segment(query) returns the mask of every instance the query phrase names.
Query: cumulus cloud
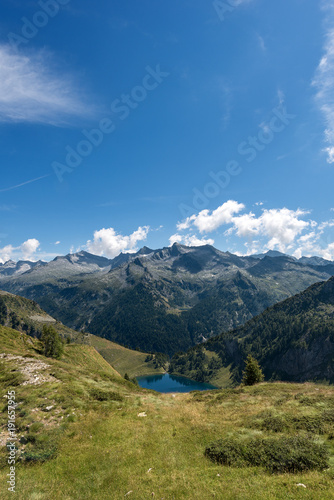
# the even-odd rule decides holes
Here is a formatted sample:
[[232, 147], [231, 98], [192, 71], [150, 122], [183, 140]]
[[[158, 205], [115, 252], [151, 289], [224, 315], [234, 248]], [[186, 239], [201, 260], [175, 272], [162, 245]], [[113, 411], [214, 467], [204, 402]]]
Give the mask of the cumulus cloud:
[[0, 122], [17, 122], [40, 123], [59, 125], [68, 121], [69, 117], [82, 117], [92, 114], [92, 109], [80, 101], [78, 88], [72, 83], [70, 78], [60, 73], [56, 75], [50, 69], [49, 65], [50, 55], [44, 52], [33, 55], [23, 55], [13, 50], [6, 45], [0, 45]]
[[133, 253], [139, 250], [137, 247], [138, 242], [146, 240], [148, 233], [150, 229], [149, 226], [144, 226], [139, 228], [131, 234], [124, 236], [116, 232], [114, 228], [101, 229], [94, 232], [94, 237], [93, 241], [88, 240], [86, 247], [89, 252], [98, 255], [104, 255], [110, 258], [114, 258], [122, 252], [125, 253]]
[[188, 246], [193, 246], [214, 245], [214, 240], [212, 239], [199, 238], [195, 235], [190, 235], [192, 234], [185, 235], [175, 234], [170, 237], [169, 242], [170, 240], [170, 245], [172, 245], [176, 242]]
[[[239, 213], [245, 209], [245, 205], [234, 200], [230, 200], [211, 212], [203, 209], [199, 214], [189, 217], [184, 221], [177, 224], [177, 233], [170, 238], [171, 243], [175, 241], [186, 244], [193, 242], [200, 244], [213, 244], [213, 240], [199, 238], [195, 233], [206, 233], [213, 232], [225, 225], [224, 235], [228, 237], [235, 236], [246, 240], [245, 245], [249, 254], [262, 250], [276, 249], [282, 252], [293, 251], [298, 243], [299, 248], [304, 248], [307, 242], [307, 248], [311, 248], [312, 234], [303, 237], [303, 233], [308, 229], [312, 231], [317, 230], [316, 235], [321, 235], [324, 230], [332, 225], [332, 221], [326, 221], [319, 226], [314, 220], [304, 220], [309, 212], [301, 209], [291, 210], [285, 207], [277, 209], [261, 209], [260, 216], [252, 212], [244, 213]], [[187, 230], [187, 234], [181, 234]]]
[[330, 243], [326, 248], [320, 250], [319, 255], [320, 255], [325, 259], [330, 260], [334, 260], [334, 243]]
[[334, 5], [333, 1], [328, 1], [323, 3], [326, 13], [328, 14], [326, 19], [327, 25], [327, 29], [325, 38], [324, 53], [317, 68], [312, 84], [315, 87], [316, 91], [315, 99], [323, 115], [326, 125], [325, 136], [325, 140], [327, 144], [325, 151], [327, 154], [327, 163], [334, 163], [334, 76], [334, 25], [332, 21], [334, 14]]
[[268, 244], [268, 249], [273, 249], [276, 247], [283, 252], [286, 250], [287, 246], [293, 243], [295, 239], [304, 229], [308, 227], [310, 223], [307, 221], [301, 220], [300, 217], [309, 213], [302, 210], [293, 211], [286, 208], [278, 209], [265, 210], [260, 218], [261, 222], [260, 231], [271, 238]]
[[37, 250], [40, 245], [39, 241], [36, 239], [29, 239], [21, 245], [20, 249], [22, 253], [23, 257], [24, 260], [28, 260], [33, 257], [34, 254]]
[[244, 214], [238, 217], [234, 217], [232, 221], [232, 227], [228, 230], [228, 234], [235, 232], [237, 236], [250, 239], [259, 236], [263, 236], [267, 239], [266, 248], [272, 250], [277, 249], [284, 253], [296, 239], [307, 227], [311, 226], [311, 222], [300, 219], [309, 213], [299, 209], [295, 211], [285, 208], [280, 209], [275, 209], [263, 210], [262, 214], [258, 217], [253, 213]]
[[217, 229], [221, 226], [232, 222], [234, 214], [238, 213], [246, 207], [244, 205], [233, 200], [229, 200], [215, 210], [210, 213], [210, 211], [206, 209], [201, 211], [198, 215], [193, 215], [189, 217], [182, 223], [178, 223], [177, 228], [179, 230], [183, 230], [188, 228], [194, 225], [201, 233], [205, 232], [206, 233], [211, 232]]
[[9, 260], [13, 259], [14, 260], [27, 260], [34, 261], [38, 260], [35, 254], [38, 249], [40, 245], [39, 240], [32, 238], [34, 239], [29, 239], [17, 247], [13, 247], [12, 245], [8, 245], [0, 249], [0, 263], [3, 264]]
[[256, 218], [255, 214], [251, 212], [252, 213], [242, 215], [233, 219], [233, 227], [228, 231], [230, 235], [235, 229], [237, 236], [249, 238], [259, 234], [261, 226], [261, 220]]
[[13, 245], [8, 245], [0, 249], [0, 263], [3, 264], [9, 260], [10, 260], [13, 254], [14, 248], [11, 246]]

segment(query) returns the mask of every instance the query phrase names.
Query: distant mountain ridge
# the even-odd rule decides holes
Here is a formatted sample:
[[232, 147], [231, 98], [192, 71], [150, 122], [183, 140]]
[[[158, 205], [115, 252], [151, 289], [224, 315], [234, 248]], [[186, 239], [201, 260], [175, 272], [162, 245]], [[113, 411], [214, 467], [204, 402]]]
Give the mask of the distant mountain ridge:
[[51, 315], [75, 330], [85, 329], [95, 334], [135, 349], [172, 354], [190, 347], [222, 332], [238, 327], [270, 306], [305, 289], [314, 283], [326, 280], [334, 274], [334, 262], [325, 263], [318, 261], [301, 261], [286, 255], [269, 254], [247, 257], [220, 251], [209, 245], [189, 247], [175, 243], [173, 246], [155, 250], [145, 247], [133, 254], [121, 254], [114, 259], [96, 256], [83, 251], [54, 259], [20, 274], [5, 275], [0, 273], [0, 285], [4, 290], [35, 300]]
[[[6, 261], [4, 264], [0, 264], [0, 281], [6, 277], [20, 275], [39, 267], [49, 266], [55, 269], [63, 264], [64, 270], [67, 262], [75, 266], [82, 266], [87, 273], [96, 271], [108, 268], [113, 269], [123, 264], [134, 260], [138, 257], [146, 257], [152, 254], [157, 253], [161, 254], [166, 248], [162, 249], [154, 250], [144, 246], [138, 252], [121, 254], [112, 259], [90, 253], [82, 250], [76, 253], [72, 253], [62, 256], [58, 256], [49, 262], [39, 260], [39, 261], [20, 260], [16, 262], [11, 260]], [[270, 250], [262, 254], [254, 254], [247, 257], [240, 257], [242, 258], [263, 259], [267, 257], [276, 258], [286, 257], [307, 266], [317, 267], [322, 266], [334, 266], [334, 261], [330, 261], [317, 256], [296, 258], [278, 251]], [[203, 248], [201, 247], [189, 247], [175, 243], [172, 247], [167, 248]], [[234, 255], [229, 252], [221, 252], [231, 256]]]
[[0, 279], [4, 276], [8, 276], [19, 275], [29, 271], [34, 268], [48, 264], [40, 260], [36, 262], [26, 261], [21, 261], [15, 262], [10, 260], [3, 264], [0, 263]]

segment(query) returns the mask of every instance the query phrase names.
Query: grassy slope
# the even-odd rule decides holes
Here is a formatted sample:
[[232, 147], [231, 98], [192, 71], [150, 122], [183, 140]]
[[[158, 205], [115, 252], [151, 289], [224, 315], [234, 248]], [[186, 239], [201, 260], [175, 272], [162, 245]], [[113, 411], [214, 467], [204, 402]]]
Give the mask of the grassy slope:
[[115, 367], [123, 377], [126, 372], [131, 377], [154, 374], [165, 373], [162, 368], [155, 368], [152, 362], [145, 363], [146, 354], [128, 349], [102, 338], [90, 334], [78, 332], [67, 327], [47, 314], [38, 304], [28, 299], [5, 292], [0, 290], [0, 297], [5, 303], [9, 313], [14, 312], [21, 322], [34, 326], [37, 331], [42, 331], [43, 324], [52, 324], [59, 334], [63, 337], [70, 337], [75, 343], [92, 345], [102, 356], [108, 363]]
[[0, 298], [5, 304], [9, 313], [15, 313], [20, 321], [30, 326], [34, 326], [37, 332], [41, 332], [44, 324], [52, 324], [53, 326], [62, 337], [68, 337], [78, 343], [84, 343], [86, 339], [83, 334], [67, 327], [49, 315], [35, 302], [25, 298], [0, 290]]
[[[44, 463], [19, 464], [17, 468], [17, 491], [15, 497], [19, 500], [123, 499], [128, 492], [127, 499], [140, 500], [151, 498], [205, 500], [210, 498], [266, 500], [307, 499], [333, 500], [334, 458], [328, 471], [294, 475], [271, 475], [258, 468], [231, 468], [215, 465], [203, 456], [205, 447], [214, 440], [230, 433], [252, 435], [262, 433], [267, 436], [271, 431], [262, 431], [254, 427], [260, 413], [267, 410], [295, 416], [319, 417], [324, 410], [334, 411], [334, 387], [309, 384], [262, 384], [253, 388], [185, 394], [163, 395], [139, 389], [122, 379], [91, 346], [66, 345], [64, 358], [59, 361], [47, 359], [37, 353], [38, 342], [12, 330], [0, 328], [0, 352], [8, 352], [17, 355], [28, 355], [51, 365], [49, 370], [60, 382], [15, 387], [20, 404], [17, 410], [20, 435], [32, 435], [26, 429], [35, 422], [43, 422], [45, 427], [36, 434], [41, 437], [52, 429], [61, 429], [57, 453], [54, 458]], [[97, 401], [89, 395], [96, 389], [119, 394], [123, 400]], [[13, 498], [6, 490], [6, 475], [8, 471], [6, 467], [0, 470], [0, 498]], [[17, 370], [2, 379], [1, 393], [6, 392]], [[6, 404], [0, 413], [1, 425], [6, 423]], [[54, 405], [50, 412], [43, 411], [47, 405]], [[137, 414], [145, 411], [148, 417], [140, 418]], [[320, 438], [326, 441], [329, 429]], [[15, 371], [15, 362], [10, 362], [11, 367]], [[297, 487], [302, 482], [307, 488]]]
[[89, 338], [90, 345], [94, 346], [95, 348], [107, 362], [111, 364], [123, 377], [126, 372], [130, 378], [137, 376], [164, 373], [166, 372], [161, 368], [155, 368], [152, 361], [146, 363], [145, 360], [147, 354], [140, 352], [131, 350], [110, 341], [94, 335], [90, 335]]

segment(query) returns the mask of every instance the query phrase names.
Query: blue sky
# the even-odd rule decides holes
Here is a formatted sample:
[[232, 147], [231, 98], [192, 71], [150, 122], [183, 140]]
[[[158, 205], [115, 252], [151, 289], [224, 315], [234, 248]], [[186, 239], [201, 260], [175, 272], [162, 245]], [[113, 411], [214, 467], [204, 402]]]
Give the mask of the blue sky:
[[334, 1], [296, 0], [273, 2], [262, 0], [183, 0], [99, 1], [97, 5], [87, 0], [2, 0], [0, 9], [0, 262], [20, 258], [49, 260], [58, 255], [82, 249], [112, 258], [122, 251], [133, 251], [144, 245], [157, 248], [177, 242], [192, 245], [210, 243], [222, 250], [245, 254], [274, 249], [294, 255], [319, 255], [334, 260], [334, 208], [333, 192], [334, 170]]

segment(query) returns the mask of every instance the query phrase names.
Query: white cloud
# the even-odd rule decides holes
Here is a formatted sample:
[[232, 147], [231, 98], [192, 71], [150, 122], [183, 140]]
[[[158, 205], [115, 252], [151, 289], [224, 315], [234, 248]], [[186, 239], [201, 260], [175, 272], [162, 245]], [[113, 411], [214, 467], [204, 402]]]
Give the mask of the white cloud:
[[124, 236], [118, 233], [112, 228], [102, 229], [94, 232], [94, 237], [93, 241], [88, 240], [86, 247], [89, 252], [98, 255], [104, 255], [110, 258], [114, 258], [122, 252], [125, 253], [133, 253], [138, 250], [137, 246], [138, 242], [146, 240], [148, 233], [150, 229], [149, 226], [144, 226], [139, 228], [130, 235]]
[[322, 231], [327, 228], [330, 227], [334, 227], [334, 220], [332, 219], [333, 220], [326, 221], [320, 224], [319, 226], [319, 230]]
[[233, 231], [235, 228], [237, 236], [249, 238], [259, 234], [261, 226], [261, 220], [256, 218], [254, 213], [245, 214], [234, 218], [233, 221], [234, 227], [231, 228], [230, 235]]
[[321, 249], [319, 253], [324, 259], [330, 260], [334, 260], [334, 243], [330, 243], [325, 249]]
[[324, 150], [327, 154], [327, 163], [334, 163], [334, 78], [334, 26], [332, 21], [334, 12], [334, 2], [324, 2], [325, 11], [329, 13], [326, 19], [327, 24], [324, 50], [324, 54], [321, 59], [315, 74], [312, 84], [316, 89], [316, 101], [324, 117], [326, 126], [325, 135], [325, 139], [328, 145]]
[[0, 249], [0, 263], [3, 264], [9, 260], [11, 259], [14, 249], [11, 244], [6, 246]]
[[187, 229], [190, 228], [194, 216], [190, 217], [189, 217], [183, 222], [178, 222], [177, 225], [177, 229], [178, 231], [182, 231]]
[[25, 260], [30, 260], [33, 256], [34, 254], [37, 250], [40, 245], [39, 241], [36, 239], [29, 239], [21, 245], [20, 249], [22, 253], [24, 261]]
[[199, 238], [195, 235], [190, 235], [192, 234], [186, 235], [175, 234], [171, 236], [169, 240], [171, 245], [176, 242], [188, 246], [193, 246], [214, 245], [214, 240], [212, 239]]
[[175, 243], [180, 243], [180, 245], [183, 241], [183, 238], [185, 238], [181, 235], [179, 234], [176, 234], [172, 235], [169, 239], [170, 245], [173, 245]]
[[6, 262], [11, 259], [16, 260], [16, 261], [21, 259], [24, 260], [36, 261], [37, 259], [35, 254], [38, 249], [40, 245], [39, 240], [32, 238], [34, 239], [29, 239], [17, 247], [13, 247], [12, 245], [8, 245], [0, 249], [0, 263], [4, 264]]
[[187, 218], [183, 223], [178, 223], [177, 227], [178, 231], [190, 228], [192, 225], [196, 226], [200, 233], [207, 232], [205, 233], [211, 232], [217, 229], [221, 226], [232, 222], [234, 214], [238, 213], [246, 207], [244, 205], [232, 200], [229, 200], [215, 210], [210, 213], [210, 211], [206, 209], [201, 211], [198, 215], [194, 215]]
[[307, 212], [300, 210], [293, 211], [286, 208], [278, 209], [265, 210], [260, 218], [261, 222], [261, 232], [270, 237], [271, 239], [268, 244], [268, 249], [273, 249], [276, 247], [283, 252], [287, 249], [287, 246], [293, 243], [295, 239], [305, 228], [309, 226], [309, 222], [300, 219], [300, 217], [307, 214]]
[[[310, 257], [316, 255], [328, 260], [334, 260], [334, 243], [332, 242], [330, 243], [321, 241], [321, 235], [312, 233], [306, 236], [303, 242], [299, 238], [299, 245], [293, 254], [296, 258], [300, 258], [303, 256]], [[309, 236], [309, 238], [306, 237]]]
[[[231, 236], [234, 234], [239, 238], [244, 238], [248, 240], [247, 245], [247, 253], [251, 253], [254, 248], [254, 243], [256, 240], [256, 248], [260, 249], [259, 237], [261, 237], [263, 249], [276, 249], [282, 252], [290, 250], [295, 244], [297, 238], [309, 227], [314, 228], [318, 225], [315, 221], [302, 219], [310, 212], [299, 209], [295, 210], [291, 210], [287, 208], [275, 209], [262, 209], [261, 215], [257, 216], [252, 212], [238, 215], [245, 207], [245, 205], [234, 200], [230, 200], [213, 211], [203, 210], [197, 215], [190, 216], [183, 222], [177, 225], [178, 233], [171, 237], [171, 241], [175, 241], [182, 242], [186, 244], [189, 240], [190, 236], [184, 236], [180, 233], [187, 229], [194, 232], [207, 233], [215, 231], [223, 225], [228, 226], [224, 233], [225, 236]], [[209, 240], [199, 240], [197, 236], [192, 235], [193, 240], [197, 240], [205, 244]], [[324, 227], [330, 226], [330, 222], [326, 222]]]
[[62, 242], [58, 241], [57, 241], [53, 244], [58, 245]]
[[57, 125], [63, 124], [71, 117], [82, 117], [92, 114], [92, 109], [83, 103], [78, 96], [79, 92], [68, 77], [60, 72], [56, 75], [51, 71], [49, 61], [52, 56], [44, 52], [33, 55], [23, 55], [13, 51], [9, 46], [0, 45], [0, 122], [18, 122], [41, 123]]
[[280, 251], [285, 252], [294, 242], [298, 235], [311, 225], [309, 221], [305, 221], [299, 218], [309, 213], [299, 209], [295, 211], [284, 208], [281, 209], [277, 209], [263, 210], [261, 216], [257, 217], [252, 212], [233, 218], [233, 225], [228, 234], [235, 232], [237, 236], [244, 238], [253, 238], [259, 235], [269, 239], [266, 244], [266, 248], [272, 250], [276, 248]]

